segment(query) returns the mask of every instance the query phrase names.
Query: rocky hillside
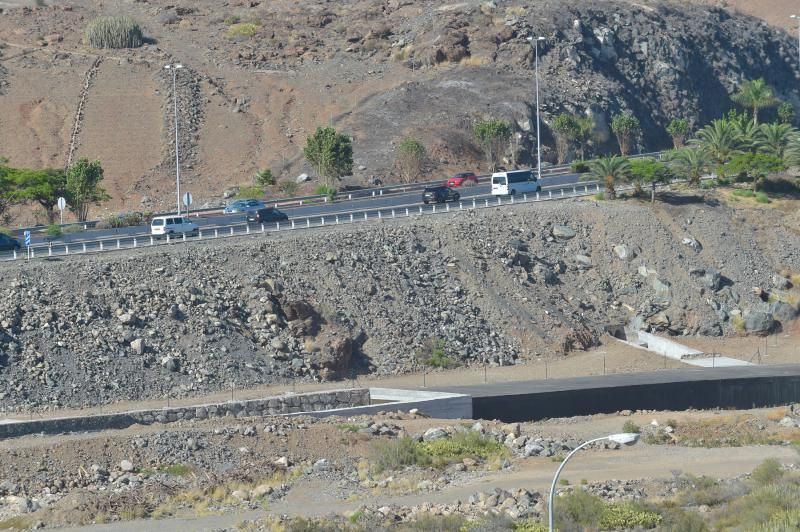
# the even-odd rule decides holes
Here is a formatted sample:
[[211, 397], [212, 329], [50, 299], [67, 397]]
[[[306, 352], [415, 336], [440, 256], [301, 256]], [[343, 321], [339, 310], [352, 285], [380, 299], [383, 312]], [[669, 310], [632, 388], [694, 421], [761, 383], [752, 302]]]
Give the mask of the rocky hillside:
[[[593, 114], [598, 122], [599, 150], [615, 148], [607, 126], [610, 116], [623, 110], [635, 111], [645, 126], [640, 149], [657, 149], [668, 145], [663, 125], [678, 115], [701, 124], [732, 107], [728, 96], [742, 80], [764, 77], [780, 97], [800, 107], [800, 69], [794, 37], [759, 20], [717, 7], [665, 1], [569, 0], [443, 3], [418, 0], [366, 1], [325, 2], [317, 0], [256, 2], [177, 1], [121, 2], [106, 6], [86, 0], [48, 2], [44, 8], [14, 8], [3, 2], [0, 17], [0, 145], [5, 156], [18, 166], [61, 166], [73, 155], [101, 158], [107, 172], [106, 183], [114, 199], [109, 207], [129, 209], [165, 207], [172, 187], [173, 147], [171, 78], [162, 68], [166, 62], [180, 61], [187, 67], [177, 76], [185, 186], [201, 203], [218, 198], [227, 185], [249, 183], [256, 169], [268, 167], [289, 180], [305, 169], [301, 154], [306, 136], [318, 126], [331, 123], [355, 138], [356, 181], [392, 174], [393, 145], [406, 134], [418, 137], [429, 147], [431, 176], [457, 169], [480, 169], [482, 158], [470, 135], [474, 120], [494, 116], [512, 120], [519, 130], [511, 148], [522, 164], [529, 163], [532, 147], [533, 85], [532, 52], [527, 35], [544, 35], [540, 51], [543, 116], [546, 125], [562, 110]], [[140, 21], [150, 41], [136, 50], [96, 51], [84, 45], [82, 30], [90, 19], [110, 12], [127, 14]], [[544, 131], [545, 158], [552, 158], [550, 134]], [[243, 36], [239, 24], [253, 23]], [[85, 105], [83, 113], [75, 113], [81, 100]]]
[[195, 245], [28, 264], [4, 264], [0, 273], [0, 406], [11, 409], [48, 405], [87, 405], [126, 399], [191, 395], [224, 389], [292, 379], [336, 379], [366, 372], [390, 374], [417, 370], [425, 365], [516, 364], [540, 357], [551, 358], [593, 345], [606, 326], [625, 324], [673, 335], [763, 333], [788, 326], [797, 313], [800, 248], [796, 219], [772, 209], [731, 209], [715, 195], [705, 198], [675, 195], [664, 205], [628, 202], [565, 201], [324, 230]]

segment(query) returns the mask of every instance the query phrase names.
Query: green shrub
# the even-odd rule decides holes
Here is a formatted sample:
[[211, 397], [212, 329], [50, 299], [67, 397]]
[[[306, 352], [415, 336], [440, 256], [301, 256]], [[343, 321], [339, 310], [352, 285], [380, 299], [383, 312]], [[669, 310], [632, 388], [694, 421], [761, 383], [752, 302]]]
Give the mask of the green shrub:
[[230, 26], [238, 23], [241, 22], [241, 18], [239, 16], [233, 15], [228, 15], [223, 21], [224, 25]]
[[722, 517], [715, 525], [719, 530], [727, 530], [734, 529], [749, 530], [753, 527], [767, 523], [776, 515], [784, 511], [800, 509], [800, 489], [797, 485], [785, 483], [779, 483], [762, 486], [743, 497], [731, 501]]
[[755, 201], [758, 203], [766, 204], [771, 203], [771, 201], [765, 192], [759, 192], [755, 194]]
[[187, 477], [191, 475], [192, 471], [191, 467], [185, 464], [172, 464], [159, 469], [165, 473], [174, 476], [183, 477]]
[[317, 186], [315, 190], [315, 194], [320, 195], [327, 196], [330, 200], [334, 199], [337, 192], [336, 188], [332, 186], [322, 184]]
[[61, 228], [58, 224], [52, 224], [48, 226], [47, 231], [47, 236], [51, 238], [57, 238], [62, 236], [63, 232]]
[[126, 16], [111, 16], [109, 17], [99, 17], [89, 22], [86, 28], [85, 34], [88, 42], [92, 47], [102, 49], [109, 48], [113, 49], [124, 48], [134, 48], [142, 46], [144, 40], [141, 28], [136, 21]]
[[745, 332], [746, 329], [745, 325], [745, 321], [742, 316], [738, 315], [733, 315], [730, 319], [731, 324], [734, 330], [741, 333]]
[[778, 481], [784, 474], [779, 461], [774, 458], [769, 458], [764, 461], [752, 471], [751, 478], [756, 482], [760, 484], [769, 484]]
[[241, 187], [236, 197], [238, 199], [262, 199], [264, 196], [264, 191], [262, 187], [258, 186], [249, 186], [247, 187]]
[[293, 180], [285, 180], [280, 182], [278, 186], [278, 190], [285, 196], [290, 197], [296, 194], [298, 188], [298, 184]]
[[430, 462], [430, 457], [424, 453], [416, 441], [407, 436], [392, 440], [375, 442], [373, 449], [373, 465], [378, 472], [396, 470], [406, 466], [419, 465], [428, 465]]
[[575, 160], [570, 165], [572, 172], [581, 174], [582, 173], [586, 173], [590, 171], [589, 165], [586, 161], [582, 160]]
[[625, 433], [639, 433], [641, 432], [641, 428], [632, 421], [631, 420], [627, 420], [623, 425], [622, 430]]
[[604, 530], [626, 530], [639, 528], [650, 529], [654, 528], [660, 524], [663, 519], [661, 515], [640, 505], [632, 503], [621, 503], [617, 504], [612, 504], [604, 508], [602, 514], [600, 521], [600, 528]]
[[256, 35], [259, 29], [259, 25], [253, 22], [247, 22], [243, 23], [237, 23], [230, 25], [227, 31], [227, 36], [232, 39], [239, 38], [251, 38]]
[[417, 355], [419, 359], [423, 364], [438, 368], [451, 368], [459, 366], [458, 360], [448, 355], [445, 350], [446, 344], [446, 340], [435, 337], [431, 337], [426, 340]]
[[392, 530], [403, 532], [420, 531], [431, 532], [448, 532], [461, 530], [465, 525], [466, 520], [465, 517], [457, 514], [446, 515], [435, 515], [425, 514], [420, 516], [414, 521], [402, 524]]
[[561, 478], [559, 481], [559, 484], [565, 486], [569, 486], [570, 484], [569, 480], [565, 478]]
[[533, 521], [524, 521], [513, 524], [513, 530], [516, 532], [548, 532], [548, 527], [545, 523]]
[[595, 200], [599, 200], [600, 201], [605, 200], [605, 196], [604, 192], [598, 192], [593, 196]]
[[274, 185], [276, 181], [275, 177], [270, 169], [261, 169], [256, 175], [255, 180], [257, 185], [264, 187]]
[[746, 189], [738, 189], [731, 192], [732, 196], [738, 197], [742, 197], [751, 198], [756, 196], [756, 192], [755, 194], [752, 190]]
[[75, 224], [73, 225], [68, 225], [63, 228], [62, 231], [63, 234], [73, 234], [85, 231], [84, 226], [79, 224]]
[[781, 512], [772, 516], [768, 523], [759, 525], [752, 529], [751, 532], [795, 532], [800, 529], [800, 510], [796, 509], [792, 509]]
[[564, 530], [580, 529], [580, 527], [595, 528], [603, 514], [604, 504], [601, 499], [582, 490], [578, 490], [558, 498], [555, 503], [555, 516], [557, 521], [560, 521]]
[[501, 457], [506, 455], [507, 451], [506, 447], [491, 438], [486, 436], [479, 432], [469, 430], [465, 432], [458, 432], [451, 437], [418, 444], [421, 452], [430, 457], [434, 465], [441, 466], [468, 458], [479, 459], [483, 460], [495, 457]]

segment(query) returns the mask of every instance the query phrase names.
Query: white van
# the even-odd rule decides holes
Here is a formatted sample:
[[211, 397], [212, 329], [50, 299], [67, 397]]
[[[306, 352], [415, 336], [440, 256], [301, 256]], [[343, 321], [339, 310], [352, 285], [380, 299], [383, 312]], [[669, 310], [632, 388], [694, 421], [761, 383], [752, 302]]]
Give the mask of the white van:
[[491, 183], [491, 191], [492, 195], [510, 195], [532, 193], [541, 191], [541, 186], [532, 170], [515, 170], [517, 171], [498, 172], [492, 174]]
[[199, 229], [198, 225], [190, 221], [188, 217], [186, 217], [171, 215], [173, 216], [158, 216], [153, 218], [151, 222], [151, 234], [154, 236], [160, 236], [187, 233], [197, 233]]

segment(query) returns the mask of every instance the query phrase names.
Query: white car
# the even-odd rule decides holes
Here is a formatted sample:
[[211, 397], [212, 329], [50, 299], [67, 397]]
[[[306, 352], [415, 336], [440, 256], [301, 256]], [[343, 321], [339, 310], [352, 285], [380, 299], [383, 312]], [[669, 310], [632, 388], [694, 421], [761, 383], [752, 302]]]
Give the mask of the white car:
[[176, 216], [162, 216], [154, 217], [151, 222], [151, 234], [154, 236], [162, 236], [167, 235], [188, 233], [195, 234], [199, 231], [199, 226], [190, 221], [188, 217]]

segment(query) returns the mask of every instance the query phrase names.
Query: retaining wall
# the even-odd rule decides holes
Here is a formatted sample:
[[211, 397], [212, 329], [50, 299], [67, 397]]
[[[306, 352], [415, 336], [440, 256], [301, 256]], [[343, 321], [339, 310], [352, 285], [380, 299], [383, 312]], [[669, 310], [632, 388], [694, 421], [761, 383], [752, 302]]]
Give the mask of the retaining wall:
[[[473, 416], [478, 419], [498, 419], [508, 423], [552, 418], [617, 412], [623, 410], [673, 410], [726, 408], [745, 409], [784, 405], [800, 401], [800, 366], [767, 368], [750, 366], [743, 368], [665, 371], [660, 374], [616, 375], [582, 378], [523, 383], [494, 390], [483, 390], [481, 396], [473, 396]], [[752, 368], [767, 373], [771, 371], [772, 375], [747, 375], [745, 370]]]
[[43, 433], [50, 434], [127, 428], [135, 424], [171, 423], [182, 420], [203, 419], [218, 417], [250, 417], [307, 413], [370, 405], [369, 388], [337, 390], [278, 396], [252, 400], [190, 406], [94, 415], [89, 416], [56, 418], [26, 421], [10, 421], [0, 425], [0, 439]]

